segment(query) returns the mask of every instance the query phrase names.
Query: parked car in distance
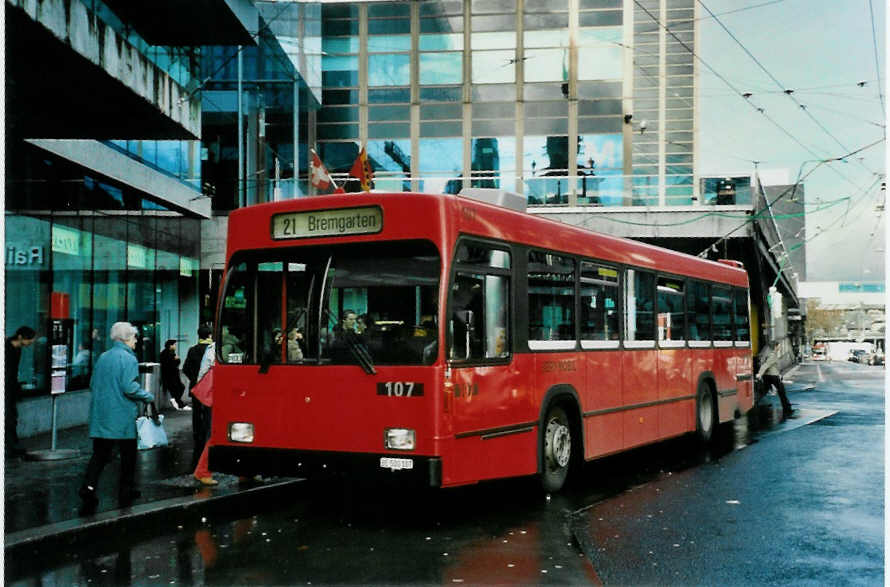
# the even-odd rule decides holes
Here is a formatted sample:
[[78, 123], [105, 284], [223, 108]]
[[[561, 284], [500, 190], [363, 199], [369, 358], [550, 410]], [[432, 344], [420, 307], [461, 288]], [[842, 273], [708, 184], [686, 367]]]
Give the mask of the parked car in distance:
[[884, 365], [884, 356], [883, 351], [879, 350], [874, 352], [866, 354], [865, 361], [868, 365]]
[[867, 353], [867, 351], [863, 349], [850, 349], [847, 360], [853, 362], [860, 363], [864, 363], [863, 358]]
[[815, 347], [812, 351], [812, 360], [817, 361], [823, 361], [827, 360], [827, 355], [825, 347]]

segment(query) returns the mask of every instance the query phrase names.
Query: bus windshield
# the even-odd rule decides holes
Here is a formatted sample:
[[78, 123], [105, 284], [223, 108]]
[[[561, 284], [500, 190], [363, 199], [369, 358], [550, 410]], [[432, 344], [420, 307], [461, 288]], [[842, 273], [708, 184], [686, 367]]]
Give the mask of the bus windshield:
[[399, 241], [239, 252], [230, 261], [220, 308], [217, 353], [219, 362], [231, 364], [250, 363], [267, 367], [273, 364], [359, 364], [371, 373], [375, 364], [431, 364], [437, 357], [440, 256], [435, 246], [429, 241]]

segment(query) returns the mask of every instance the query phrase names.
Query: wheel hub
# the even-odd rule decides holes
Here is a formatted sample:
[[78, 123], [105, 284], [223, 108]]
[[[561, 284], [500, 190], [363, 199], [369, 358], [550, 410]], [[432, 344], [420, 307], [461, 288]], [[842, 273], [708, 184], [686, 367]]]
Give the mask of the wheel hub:
[[545, 453], [551, 468], [567, 466], [570, 460], [571, 444], [570, 432], [568, 426], [556, 419], [552, 419], [547, 425], [545, 441]]

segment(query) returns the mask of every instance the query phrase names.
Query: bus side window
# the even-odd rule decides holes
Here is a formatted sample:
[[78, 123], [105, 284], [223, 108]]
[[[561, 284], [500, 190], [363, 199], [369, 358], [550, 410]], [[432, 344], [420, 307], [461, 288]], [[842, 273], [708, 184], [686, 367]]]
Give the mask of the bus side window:
[[455, 360], [466, 360], [482, 358], [482, 337], [484, 333], [482, 326], [483, 308], [483, 287], [482, 276], [458, 273], [456, 277], [452, 290], [451, 316], [452, 346], [449, 357]]

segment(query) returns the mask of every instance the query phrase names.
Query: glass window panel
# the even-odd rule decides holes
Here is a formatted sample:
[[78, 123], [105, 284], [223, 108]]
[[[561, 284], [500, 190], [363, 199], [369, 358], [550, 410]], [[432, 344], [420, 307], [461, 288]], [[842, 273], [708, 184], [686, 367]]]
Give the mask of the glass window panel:
[[474, 14], [471, 19], [473, 32], [506, 31], [515, 30], [516, 26], [516, 18], [514, 14], [506, 14], [478, 16]]
[[463, 50], [463, 34], [421, 34], [419, 37], [419, 50], [424, 51], [434, 51]]
[[524, 47], [529, 48], [569, 47], [568, 29], [560, 29], [558, 30], [540, 30], [526, 31], [524, 34]]
[[619, 273], [617, 269], [595, 263], [582, 262], [581, 266], [580, 289], [580, 313], [581, 341], [600, 341], [619, 340], [619, 310], [620, 294]]
[[654, 341], [656, 332], [655, 309], [655, 275], [649, 272], [629, 268], [626, 272], [625, 310], [625, 341]]
[[353, 87], [358, 85], [358, 70], [354, 71], [326, 71], [322, 73], [322, 81], [324, 86], [329, 88], [334, 87]]
[[740, 289], [734, 289], [734, 323], [736, 334], [735, 341], [750, 341], [750, 336], [749, 314], [748, 303], [748, 295], [746, 290]]
[[389, 86], [410, 85], [410, 56], [401, 54], [377, 54], [368, 56], [368, 82], [369, 86]]
[[524, 11], [528, 13], [537, 12], [564, 11], [568, 11], [568, 0], [525, 0], [524, 5]]
[[480, 104], [474, 104], [472, 110], [474, 119], [507, 118], [512, 119], [515, 115], [515, 104], [511, 103], [482, 103]]
[[568, 133], [568, 122], [567, 118], [535, 119], [527, 119], [525, 125], [525, 132], [537, 134], [546, 134], [550, 135]]
[[525, 118], [568, 116], [568, 106], [567, 101], [561, 101], [537, 102], [527, 102], [525, 105]]
[[623, 170], [623, 134], [616, 133], [614, 134], [588, 134], [579, 136], [578, 155], [578, 166], [593, 170], [598, 174], [611, 172], [620, 174]]
[[509, 279], [505, 276], [458, 272], [452, 285], [450, 306], [453, 313], [449, 323], [451, 346], [449, 350], [449, 358], [456, 361], [471, 361], [507, 357], [509, 353], [509, 333], [507, 329], [509, 312]]
[[684, 282], [680, 279], [664, 277], [658, 277], [657, 289], [658, 313], [657, 319], [658, 341], [680, 341], [685, 340], [685, 313]]
[[420, 90], [420, 98], [422, 102], [431, 101], [454, 102], [458, 102], [462, 100], [462, 87], [422, 87]]
[[367, 144], [367, 152], [369, 160], [373, 161], [375, 170], [410, 173], [411, 157], [411, 144], [410, 139], [390, 139], [388, 140], [369, 140]]
[[568, 136], [540, 136], [526, 135], [524, 141], [523, 170], [538, 174], [554, 170], [568, 170]]
[[621, 79], [623, 74], [623, 48], [615, 46], [609, 47], [578, 47], [578, 74], [580, 80]]
[[368, 134], [369, 138], [387, 138], [391, 137], [396, 138], [410, 137], [410, 123], [378, 123], [368, 125]]
[[368, 31], [369, 35], [402, 34], [410, 34], [410, 19], [369, 19], [368, 24]]
[[551, 29], [557, 29], [568, 28], [569, 24], [569, 18], [567, 13], [553, 13], [549, 14], [527, 14], [523, 16], [524, 30]]
[[689, 281], [687, 289], [687, 309], [688, 339], [692, 341], [707, 341], [711, 340], [710, 326], [710, 296], [709, 285], [705, 283], [697, 281]]
[[461, 14], [452, 16], [436, 18], [421, 18], [420, 23], [420, 33], [462, 33], [464, 29], [464, 20]]
[[623, 0], [580, 0], [579, 5], [580, 9], [614, 8], [621, 8], [623, 4]]
[[488, 13], [511, 12], [516, 12], [516, 0], [471, 0], [471, 10], [473, 14]]
[[447, 172], [452, 173], [456, 176], [462, 174], [463, 166], [463, 150], [464, 142], [462, 138], [421, 138], [419, 142], [419, 154], [420, 160], [418, 168], [420, 172]]
[[712, 286], [711, 290], [712, 298], [712, 306], [711, 304], [713, 334], [714, 340], [721, 341], [733, 340], [732, 321], [732, 317], [733, 299], [730, 288], [719, 286]]
[[426, 85], [447, 84], [455, 84], [462, 83], [463, 77], [463, 54], [458, 52], [453, 53], [423, 53], [419, 55], [420, 84]]
[[623, 121], [620, 117], [594, 118], [581, 117], [578, 121], [578, 133], [610, 133], [621, 132]]
[[439, 122], [422, 122], [420, 126], [420, 135], [426, 137], [435, 137], [458, 136], [462, 134], [462, 122]]
[[322, 123], [329, 122], [358, 122], [358, 107], [327, 107], [320, 110], [318, 117], [318, 122]]
[[622, 96], [621, 82], [579, 81], [577, 85], [579, 99], [594, 99], [613, 98], [620, 99]]
[[381, 2], [377, 3], [368, 3], [368, 14], [369, 18], [380, 17], [406, 17], [410, 16], [410, 4], [402, 3], [386, 3]]
[[508, 30], [509, 31], [485, 32], [473, 32], [471, 39], [471, 46], [473, 50], [504, 49], [515, 49], [517, 45], [517, 35], [516, 31]]
[[579, 100], [578, 107], [578, 112], [579, 116], [595, 116], [623, 114], [622, 104], [620, 100]]
[[621, 25], [623, 22], [623, 12], [619, 10], [609, 11], [580, 12], [579, 17], [579, 25], [583, 27], [590, 26], [610, 26]]
[[405, 121], [410, 120], [410, 106], [406, 105], [402, 106], [369, 106], [369, 117], [370, 121], [382, 121], [386, 120], [395, 121]]
[[472, 124], [472, 134], [475, 136], [498, 135], [505, 135], [515, 132], [515, 122], [512, 120], [474, 120]]
[[410, 103], [410, 89], [406, 88], [388, 88], [386, 89], [368, 89], [368, 97], [369, 103], [375, 104], [384, 103]]
[[[610, 175], [606, 172], [601, 171], [592, 173], [586, 168], [579, 165], [578, 173], [579, 177], [576, 185], [578, 204], [586, 204], [608, 206], [624, 205], [625, 178], [621, 175]], [[617, 169], [614, 173], [621, 173]]]
[[[473, 180], [471, 184], [474, 187], [495, 188], [512, 190], [515, 185], [514, 172], [516, 157], [516, 140], [512, 137], [502, 137], [480, 138], [473, 139], [471, 146], [471, 164]], [[505, 170], [509, 173], [507, 178], [502, 175]]]
[[573, 259], [539, 251], [530, 251], [528, 257], [528, 316], [529, 326], [528, 337], [529, 341], [575, 341], [575, 329], [574, 289], [575, 285], [575, 263]]
[[344, 4], [340, 3], [335, 4], [325, 3], [322, 6], [322, 19], [337, 18], [358, 18], [358, 4], [348, 3]]
[[462, 0], [431, 0], [427, 1], [420, 1], [420, 16], [448, 14], [461, 14], [463, 10], [463, 4]]
[[322, 50], [329, 55], [336, 54], [358, 54], [360, 46], [359, 37], [353, 36], [351, 37], [324, 37], [322, 40]]
[[539, 83], [529, 83], [524, 86], [524, 100], [529, 101], [566, 99], [565, 91], [569, 88], [566, 81], [561, 83], [551, 83], [547, 84]]
[[463, 109], [461, 104], [421, 104], [420, 109], [420, 120], [461, 119]]
[[489, 85], [480, 85], [474, 84], [472, 87], [472, 96], [474, 102], [514, 100], [516, 97], [516, 86], [511, 84]]
[[476, 84], [483, 83], [515, 83], [515, 73], [516, 69], [515, 60], [516, 50], [506, 50], [504, 51], [473, 51], [471, 56], [472, 62], [472, 83]]
[[370, 53], [385, 52], [406, 52], [411, 50], [411, 39], [410, 35], [377, 35], [368, 37], [368, 50]]
[[568, 195], [570, 183], [565, 171], [552, 171], [545, 177], [526, 177], [524, 180], [524, 194], [526, 195], [529, 205], [564, 205], [568, 203]]
[[324, 20], [322, 23], [322, 30], [323, 38], [329, 36], [339, 36], [358, 35], [358, 22], [355, 20]]
[[347, 139], [351, 138], [356, 139], [358, 138], [358, 125], [350, 124], [319, 124], [317, 128], [318, 136], [319, 139]]

